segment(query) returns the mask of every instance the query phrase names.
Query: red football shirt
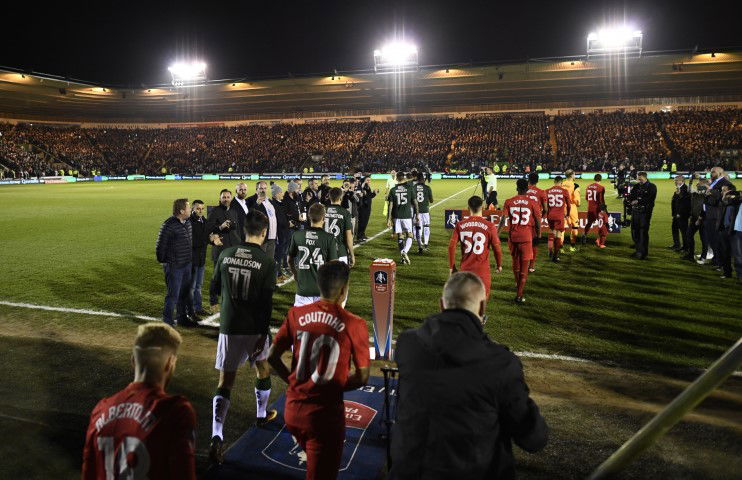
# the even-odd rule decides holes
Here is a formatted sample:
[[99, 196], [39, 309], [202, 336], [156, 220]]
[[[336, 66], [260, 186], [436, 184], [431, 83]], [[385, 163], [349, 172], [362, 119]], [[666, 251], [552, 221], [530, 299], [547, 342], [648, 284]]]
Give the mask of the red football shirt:
[[480, 216], [467, 218], [458, 222], [450, 239], [448, 252], [449, 258], [449, 268], [453, 268], [455, 264], [456, 243], [461, 241], [461, 261], [460, 270], [472, 272], [489, 271], [489, 250], [494, 246], [497, 267], [502, 266], [502, 256], [497, 227], [491, 222]]
[[526, 194], [528, 196], [540, 207], [540, 211], [542, 214], [546, 212], [547, 198], [546, 192], [534, 185], [531, 186], [530, 185]]
[[594, 183], [589, 185], [586, 189], [586, 199], [588, 203], [588, 211], [598, 212], [600, 209], [600, 205], [605, 204], [605, 187], [598, 183]]
[[83, 480], [118, 478], [162, 478], [195, 479], [195, 434], [196, 418], [194, 410], [185, 397], [167, 395], [161, 388], [140, 382], [133, 382], [120, 392], [99, 402], [92, 412], [84, 449], [82, 476]]
[[527, 195], [518, 195], [507, 200], [503, 205], [504, 215], [508, 218], [509, 230], [509, 237], [511, 242], [532, 242], [536, 225], [540, 225], [541, 217], [540, 206]]
[[561, 186], [554, 186], [546, 190], [548, 210], [547, 218], [553, 219], [564, 218], [567, 214], [568, 208], [571, 202], [569, 192]]
[[350, 370], [351, 356], [356, 369], [365, 368], [370, 366], [369, 335], [367, 325], [363, 319], [349, 312], [340, 306], [320, 300], [311, 304], [290, 309], [274, 340], [274, 344], [279, 348], [287, 349], [293, 344], [293, 356], [286, 397], [286, 410], [294, 413], [301, 412], [301, 417], [308, 419], [314, 415], [325, 413], [335, 414], [344, 411], [343, 394]]

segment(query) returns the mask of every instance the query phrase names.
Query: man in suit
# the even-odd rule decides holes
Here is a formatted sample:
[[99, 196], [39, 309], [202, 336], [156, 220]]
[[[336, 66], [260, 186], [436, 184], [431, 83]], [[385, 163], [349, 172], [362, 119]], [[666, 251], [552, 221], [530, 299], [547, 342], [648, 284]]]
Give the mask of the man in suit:
[[238, 221], [238, 232], [243, 232], [245, 218], [248, 212], [247, 193], [247, 187], [245, 183], [241, 182], [236, 185], [235, 195], [231, 203], [230, 208], [233, 208], [237, 214]]
[[269, 223], [268, 231], [262, 247], [263, 251], [267, 253], [270, 258], [274, 258], [276, 246], [277, 228], [277, 219], [275, 207], [271, 202], [268, 196], [267, 190], [268, 186], [265, 181], [259, 181], [256, 185], [256, 193], [247, 199], [248, 210], [256, 209], [268, 217]]
[[[214, 234], [220, 239], [220, 246], [215, 242], [212, 248], [212, 260], [215, 265], [220, 254], [224, 248], [240, 245], [242, 242], [239, 230], [239, 217], [238, 208], [231, 208], [232, 200], [232, 193], [227, 189], [223, 189], [220, 193], [220, 204], [211, 211], [206, 224], [206, 231]], [[213, 313], [218, 310], [218, 301], [217, 286], [212, 278], [209, 291], [211, 311]]]
[[685, 178], [681, 175], [677, 175], [675, 178], [676, 191], [673, 195], [671, 202], [672, 226], [673, 245], [669, 246], [670, 249], [678, 251], [687, 249], [686, 238], [688, 227], [688, 223], [690, 216], [690, 195], [688, 187], [685, 183]]

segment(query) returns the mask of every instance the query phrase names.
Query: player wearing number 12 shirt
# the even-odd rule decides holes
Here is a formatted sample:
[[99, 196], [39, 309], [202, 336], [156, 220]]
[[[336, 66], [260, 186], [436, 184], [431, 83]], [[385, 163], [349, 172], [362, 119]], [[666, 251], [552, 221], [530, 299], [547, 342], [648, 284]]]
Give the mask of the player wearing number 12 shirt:
[[471, 272], [479, 276], [484, 284], [487, 298], [489, 297], [491, 281], [489, 254], [490, 247], [493, 251], [496, 259], [497, 273], [502, 271], [502, 254], [496, 225], [482, 217], [483, 201], [480, 196], [471, 196], [468, 201], [468, 205], [470, 213], [469, 217], [457, 223], [449, 243], [448, 252], [450, 273], [456, 272], [455, 261], [456, 242], [461, 242], [461, 259], [460, 270]]
[[[331, 261], [322, 265], [318, 271], [318, 283], [322, 298], [312, 304], [291, 308], [277, 334], [267, 359], [276, 373], [288, 384], [284, 417], [286, 427], [307, 455], [307, 479], [334, 479], [337, 475], [342, 455], [345, 436], [345, 413], [343, 392], [359, 388], [368, 382], [370, 362], [368, 329], [364, 320], [344, 309], [341, 305], [349, 287], [349, 266], [339, 261]], [[281, 355], [294, 347], [290, 370], [284, 363]], [[351, 362], [356, 369], [350, 374]]]
[[509, 231], [508, 243], [512, 259], [512, 267], [516, 283], [516, 303], [524, 303], [525, 299], [523, 295], [528, 273], [528, 266], [533, 257], [532, 245], [534, 236], [540, 236], [541, 214], [541, 207], [527, 195], [528, 183], [526, 179], [519, 179], [516, 183], [518, 195], [507, 200], [503, 205], [504, 215], [508, 219]]
[[121, 391], [100, 401], [94, 409], [91, 415], [84, 448], [82, 474], [82, 480], [133, 479], [195, 479], [195, 433], [196, 419], [194, 409], [185, 397], [166, 395], [165, 389], [174, 372], [181, 338], [177, 331], [163, 323], [150, 323], [138, 326], [132, 357], [135, 370], [134, 381]]

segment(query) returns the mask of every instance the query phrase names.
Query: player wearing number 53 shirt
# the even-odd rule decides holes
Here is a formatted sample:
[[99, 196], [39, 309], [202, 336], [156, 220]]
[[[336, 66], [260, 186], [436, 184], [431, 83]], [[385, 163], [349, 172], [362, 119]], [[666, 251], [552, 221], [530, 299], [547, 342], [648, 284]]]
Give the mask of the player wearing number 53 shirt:
[[[368, 381], [370, 363], [368, 330], [364, 320], [340, 306], [348, 291], [349, 267], [340, 261], [331, 261], [318, 268], [318, 281], [321, 297], [317, 302], [290, 309], [271, 347], [268, 360], [276, 373], [288, 384], [284, 419], [287, 428], [307, 455], [307, 479], [336, 479], [342, 454], [345, 435], [345, 415], [343, 392], [359, 388]], [[280, 356], [294, 347], [290, 370]], [[351, 362], [356, 369], [350, 374]]]
[[497, 227], [492, 223], [482, 217], [483, 199], [478, 196], [471, 196], [468, 201], [468, 206], [470, 213], [469, 217], [457, 223], [449, 243], [448, 252], [450, 273], [456, 272], [455, 261], [456, 242], [461, 242], [461, 263], [460, 270], [472, 272], [480, 278], [485, 286], [487, 298], [489, 297], [491, 278], [489, 258], [489, 249], [493, 250], [495, 256], [498, 274], [502, 269], [502, 255]]
[[82, 480], [125, 478], [130, 479], [195, 479], [195, 412], [186, 397], [166, 395], [165, 389], [174, 372], [181, 338], [177, 331], [162, 322], [139, 325], [132, 355], [135, 372], [134, 381], [123, 390], [112, 396], [101, 400], [93, 410], [87, 432], [83, 458]]
[[533, 257], [532, 243], [535, 234], [536, 238], [540, 237], [541, 213], [541, 206], [527, 195], [528, 189], [528, 181], [520, 178], [516, 183], [518, 195], [507, 200], [503, 205], [504, 215], [508, 220], [509, 230], [508, 243], [512, 259], [512, 267], [516, 283], [516, 303], [524, 303], [525, 299], [523, 295], [528, 273], [529, 264]]

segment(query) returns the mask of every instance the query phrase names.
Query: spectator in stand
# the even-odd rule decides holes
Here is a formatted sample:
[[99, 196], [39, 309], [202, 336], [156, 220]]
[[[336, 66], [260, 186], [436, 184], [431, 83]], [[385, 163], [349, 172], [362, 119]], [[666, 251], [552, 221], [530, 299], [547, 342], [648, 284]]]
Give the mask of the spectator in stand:
[[442, 312], [429, 316], [419, 328], [399, 334], [395, 356], [404, 386], [400, 391], [397, 420], [391, 434], [392, 469], [390, 476], [395, 479], [448, 478], [515, 478], [515, 460], [512, 453], [512, 441], [528, 452], [538, 452], [547, 444], [547, 426], [536, 405], [530, 397], [519, 358], [505, 347], [491, 341], [483, 331], [487, 298], [482, 280], [470, 272], [460, 272], [452, 275], [445, 284], [441, 301]]

